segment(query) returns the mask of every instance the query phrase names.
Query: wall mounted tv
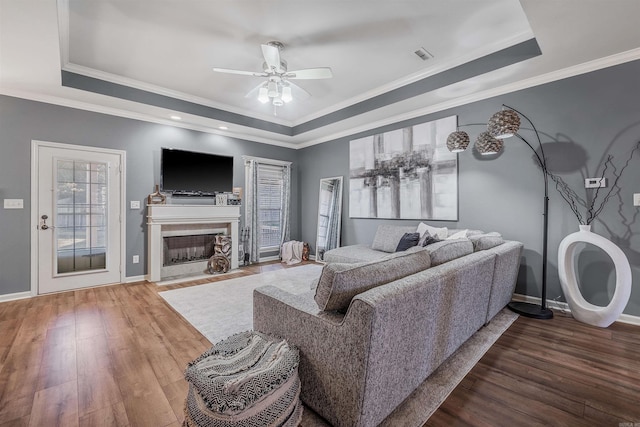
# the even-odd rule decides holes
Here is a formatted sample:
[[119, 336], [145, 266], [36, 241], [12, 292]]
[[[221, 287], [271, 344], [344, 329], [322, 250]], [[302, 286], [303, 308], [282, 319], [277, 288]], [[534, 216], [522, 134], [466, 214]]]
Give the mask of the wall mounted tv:
[[226, 192], [231, 192], [233, 187], [233, 157], [167, 148], [162, 148], [161, 163], [161, 190], [176, 196], [189, 196], [212, 197], [217, 193]]

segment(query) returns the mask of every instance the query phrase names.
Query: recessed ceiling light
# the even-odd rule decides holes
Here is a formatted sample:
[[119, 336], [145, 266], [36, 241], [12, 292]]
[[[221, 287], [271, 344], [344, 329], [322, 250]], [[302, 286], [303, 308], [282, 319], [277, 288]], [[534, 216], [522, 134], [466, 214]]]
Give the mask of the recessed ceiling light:
[[219, 126], [218, 128], [222, 130], [226, 130], [229, 128], [226, 126]]
[[169, 117], [173, 120], [181, 120], [181, 117], [176, 115], [172, 115]]

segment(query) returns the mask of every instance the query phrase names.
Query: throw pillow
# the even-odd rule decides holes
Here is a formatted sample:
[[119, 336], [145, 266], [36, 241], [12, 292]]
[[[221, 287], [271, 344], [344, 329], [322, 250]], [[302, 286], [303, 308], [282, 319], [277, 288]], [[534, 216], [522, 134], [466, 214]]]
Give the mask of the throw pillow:
[[427, 231], [417, 244], [424, 247], [441, 241], [441, 240], [431, 236]]
[[396, 246], [395, 252], [399, 252], [404, 251], [412, 247], [417, 245], [420, 238], [420, 234], [416, 232], [417, 233], [405, 233], [400, 240], [397, 247]]
[[320, 310], [330, 311], [331, 310], [346, 311], [353, 297], [368, 290], [419, 272], [430, 267], [430, 254], [425, 250], [415, 251], [399, 252], [384, 259], [354, 264], [331, 263], [324, 266], [314, 298]]
[[448, 240], [452, 240], [456, 239], [467, 238], [468, 236], [468, 229], [463, 229], [465, 230], [461, 230], [447, 237]]
[[470, 236], [469, 238], [473, 245], [474, 251], [485, 250], [490, 249], [496, 246], [500, 245], [504, 243], [502, 236], [499, 233], [494, 232], [485, 234]]
[[440, 240], [447, 239], [448, 231], [447, 227], [438, 228], [430, 226], [422, 222], [418, 226], [416, 232], [420, 233], [421, 237], [427, 232], [432, 236]]

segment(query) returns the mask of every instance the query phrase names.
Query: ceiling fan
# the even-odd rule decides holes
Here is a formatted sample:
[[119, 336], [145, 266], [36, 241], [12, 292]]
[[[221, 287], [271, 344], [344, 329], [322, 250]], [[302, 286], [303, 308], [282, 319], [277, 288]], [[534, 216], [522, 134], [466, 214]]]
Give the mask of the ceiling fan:
[[272, 41], [265, 44], [261, 45], [264, 60], [262, 72], [257, 72], [219, 68], [212, 68], [216, 72], [244, 75], [258, 77], [266, 77], [268, 80], [263, 82], [247, 94], [246, 97], [254, 96], [257, 91], [258, 93], [257, 99], [262, 103], [270, 102], [274, 107], [274, 113], [276, 108], [289, 102], [293, 99], [292, 88], [299, 92], [311, 96], [308, 92], [299, 86], [289, 81], [296, 79], [326, 79], [332, 77], [332, 70], [328, 67], [312, 68], [288, 71], [286, 61], [281, 58], [280, 52], [285, 46], [280, 42], [276, 41]]

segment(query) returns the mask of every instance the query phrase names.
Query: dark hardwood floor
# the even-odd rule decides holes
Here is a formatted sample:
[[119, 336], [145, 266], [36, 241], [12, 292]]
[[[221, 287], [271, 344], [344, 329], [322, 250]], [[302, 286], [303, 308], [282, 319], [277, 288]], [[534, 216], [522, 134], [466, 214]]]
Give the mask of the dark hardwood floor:
[[[158, 296], [158, 290], [197, 285], [206, 282], [202, 280], [160, 289], [154, 284], [143, 282], [73, 291], [0, 304], [0, 426], [180, 426], [187, 387], [182, 375], [186, 364], [212, 345]], [[640, 423], [640, 327], [616, 324], [606, 329], [590, 327], [558, 314], [552, 321], [541, 321], [519, 318], [498, 341], [430, 419], [426, 426], [591, 425], [618, 427], [622, 422]], [[206, 280], [222, 280], [286, 267], [278, 263], [267, 263], [246, 268], [235, 274]]]
[[617, 322], [605, 329], [589, 326], [557, 312], [552, 320], [536, 320], [520, 317], [498, 340], [425, 425], [430, 426], [538, 426], [587, 426], [640, 427], [640, 327]]

